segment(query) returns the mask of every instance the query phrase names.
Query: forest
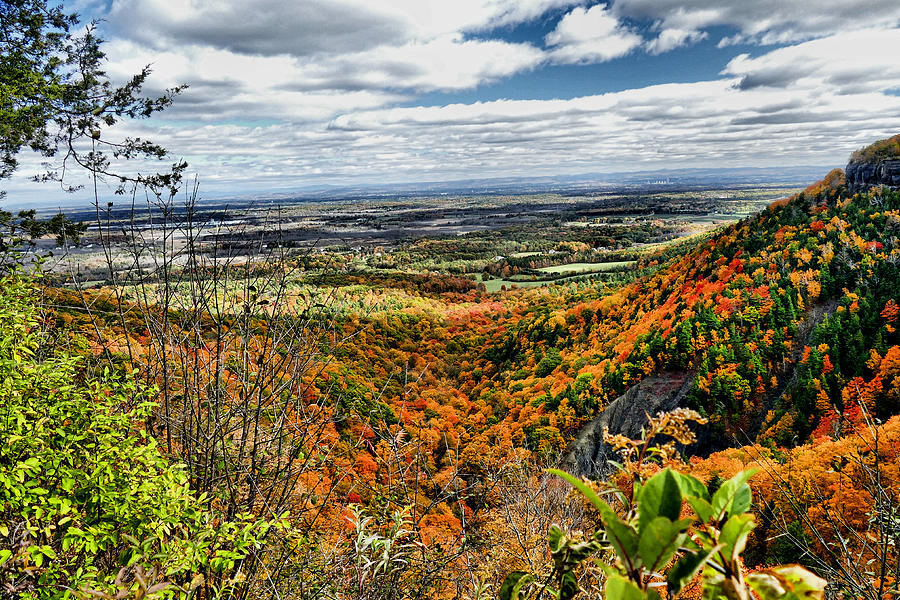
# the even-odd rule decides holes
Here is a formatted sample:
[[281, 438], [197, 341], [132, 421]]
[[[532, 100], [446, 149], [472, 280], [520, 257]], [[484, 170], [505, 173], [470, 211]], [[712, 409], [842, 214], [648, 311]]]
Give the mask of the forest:
[[[357, 599], [748, 599], [893, 598], [900, 592], [900, 191], [889, 186], [851, 187], [840, 168], [801, 191], [761, 205], [772, 189], [733, 192], [745, 211], [724, 223], [705, 214], [658, 214], [659, 196], [648, 215], [634, 198], [573, 201], [575, 208], [521, 217], [547, 198], [466, 199], [481, 210], [496, 201], [506, 220], [494, 228], [372, 241], [307, 244], [310, 214], [205, 212], [179, 161], [154, 175], [119, 175], [120, 161], [170, 159], [165, 149], [139, 139], [105, 143], [105, 135], [118, 120], [148, 117], [169, 105], [179, 89], [150, 100], [139, 96], [146, 71], [117, 88], [104, 77], [101, 39], [74, 30], [75, 19], [39, 0], [4, 3], [3, 95], [4, 178], [18, 169], [18, 152], [30, 149], [116, 183], [133, 208], [123, 216], [98, 199], [90, 222], [26, 211], [0, 213], [0, 598]], [[607, 457], [584, 470], [571, 459], [588, 427], [607, 424], [587, 450]], [[887, 140], [853, 154], [856, 161], [896, 157], [900, 147]], [[389, 210], [365, 217], [378, 225], [415, 219]], [[317, 218], [344, 219], [341, 206], [319, 210]], [[44, 174], [66, 184], [65, 168]]]

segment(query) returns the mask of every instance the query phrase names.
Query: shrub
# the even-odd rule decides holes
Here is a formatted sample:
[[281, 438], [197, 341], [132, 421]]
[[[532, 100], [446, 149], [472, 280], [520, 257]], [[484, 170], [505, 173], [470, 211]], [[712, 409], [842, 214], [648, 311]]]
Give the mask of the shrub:
[[0, 279], [0, 564], [0, 590], [24, 598], [63, 598], [79, 595], [136, 597], [163, 592], [168, 597], [184, 594], [208, 598], [240, 582], [240, 563], [273, 525], [242, 514], [230, 520], [219, 519], [206, 499], [192, 494], [183, 467], [171, 463], [141, 425], [152, 409], [152, 390], [140, 388], [131, 376], [105, 371], [102, 377], [79, 382], [77, 358], [58, 352], [37, 359], [36, 351], [41, 341], [33, 282], [19, 274]]
[[[575, 598], [581, 591], [577, 572], [593, 557], [603, 573], [603, 596], [608, 600], [660, 600], [659, 587], [666, 587], [669, 599], [676, 597], [700, 573], [704, 600], [750, 600], [754, 592], [763, 600], [824, 599], [825, 581], [798, 565], [780, 566], [753, 573], [744, 573], [741, 557], [748, 536], [755, 526], [754, 515], [748, 512], [753, 498], [747, 482], [755, 471], [742, 471], [723, 484], [713, 493], [698, 479], [668, 468], [654, 471], [651, 462], [666, 463], [675, 455], [675, 443], [688, 444], [696, 440], [684, 422], [701, 419], [694, 411], [679, 410], [651, 419], [643, 440], [630, 440], [620, 436], [606, 436], [606, 440], [623, 453], [623, 465], [613, 481], [626, 481], [632, 485], [619, 487], [611, 483], [598, 494], [597, 486], [557, 470], [549, 470], [572, 484], [598, 513], [603, 527], [589, 534], [568, 536], [556, 524], [549, 529], [548, 540], [553, 563], [546, 573], [513, 572], [508, 575], [499, 592], [500, 600], [521, 600], [545, 597], [561, 600]], [[665, 435], [670, 441], [661, 446], [651, 446], [652, 438]], [[684, 502], [692, 509], [683, 519]], [[600, 497], [607, 494], [610, 503]]]

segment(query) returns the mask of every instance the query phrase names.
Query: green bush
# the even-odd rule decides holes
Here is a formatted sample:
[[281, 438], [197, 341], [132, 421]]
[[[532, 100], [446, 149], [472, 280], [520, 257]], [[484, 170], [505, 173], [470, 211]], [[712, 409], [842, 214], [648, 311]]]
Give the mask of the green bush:
[[[581, 591], [578, 573], [592, 558], [604, 581], [602, 596], [608, 600], [660, 600], [659, 587], [667, 588], [667, 598], [674, 598], [698, 575], [702, 578], [703, 600], [749, 600], [755, 597], [765, 600], [822, 600], [826, 582], [799, 565], [787, 565], [745, 574], [741, 558], [749, 533], [755, 528], [751, 491], [747, 483], [755, 471], [745, 471], [722, 483], [714, 492], [697, 479], [666, 467], [649, 476], [648, 462], [669, 462], [675, 451], [675, 441], [686, 445], [696, 440], [684, 423], [689, 420], [704, 422], [695, 412], [680, 409], [651, 419], [641, 441], [606, 434], [606, 440], [623, 454], [622, 473], [634, 484], [627, 491], [610, 484], [600, 493], [590, 484], [559, 470], [549, 470], [574, 486], [599, 515], [603, 528], [585, 535], [567, 536], [556, 524], [550, 527], [548, 538], [552, 563], [544, 573], [510, 572], [499, 591], [499, 600], [535, 600], [542, 597], [564, 600], [575, 598]], [[657, 435], [671, 440], [655, 447], [650, 442]], [[616, 510], [601, 495], [608, 495]], [[684, 504], [692, 509], [685, 515]]]
[[35, 351], [41, 341], [33, 282], [19, 274], [0, 279], [0, 590], [21, 598], [60, 598], [121, 593], [121, 597], [140, 597], [149, 592], [166, 596], [214, 597], [224, 588], [240, 583], [240, 561], [257, 546], [272, 525], [243, 514], [226, 521], [208, 508], [207, 498], [192, 495], [184, 469], [170, 462], [142, 425], [152, 409], [152, 392], [137, 385], [132, 377], [105, 372], [100, 378], [79, 382], [76, 358], [60, 352], [38, 359]]

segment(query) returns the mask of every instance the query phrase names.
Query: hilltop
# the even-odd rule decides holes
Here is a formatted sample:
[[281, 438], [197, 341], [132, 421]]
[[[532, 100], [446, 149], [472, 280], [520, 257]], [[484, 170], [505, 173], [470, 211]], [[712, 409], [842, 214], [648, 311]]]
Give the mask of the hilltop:
[[876, 163], [886, 160], [896, 158], [900, 158], [900, 134], [881, 140], [880, 140], [852, 153], [848, 164], [855, 164], [867, 162]]

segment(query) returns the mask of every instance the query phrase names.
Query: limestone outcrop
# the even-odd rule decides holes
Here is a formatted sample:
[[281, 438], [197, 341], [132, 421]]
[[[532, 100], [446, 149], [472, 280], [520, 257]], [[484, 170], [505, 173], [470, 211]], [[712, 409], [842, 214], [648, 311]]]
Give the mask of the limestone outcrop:
[[900, 187], [900, 133], [890, 138], [881, 140], [853, 153], [845, 170], [847, 188], [852, 192], [862, 191], [871, 187], [881, 186]]
[[852, 191], [859, 191], [876, 186], [900, 187], [900, 158], [896, 159], [886, 160], [876, 163], [871, 162], [849, 163], [845, 170], [847, 186]]
[[618, 459], [608, 445], [603, 442], [603, 429], [608, 428], [611, 433], [625, 435], [633, 439], [640, 437], [642, 427], [647, 423], [647, 416], [677, 408], [693, 383], [693, 374], [688, 372], [664, 372], [644, 379], [627, 390], [624, 394], [613, 401], [603, 411], [581, 430], [569, 447], [569, 451], [563, 462], [563, 468], [580, 477], [602, 478], [613, 470], [607, 461]]

